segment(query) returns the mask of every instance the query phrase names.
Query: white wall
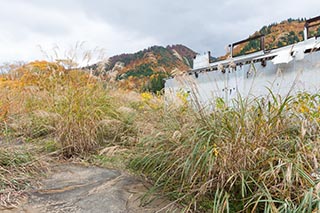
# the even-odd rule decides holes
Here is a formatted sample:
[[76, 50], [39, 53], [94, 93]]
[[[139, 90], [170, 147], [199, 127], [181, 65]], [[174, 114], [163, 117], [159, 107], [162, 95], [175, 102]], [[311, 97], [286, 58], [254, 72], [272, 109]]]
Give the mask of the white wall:
[[[283, 63], [275, 64], [277, 60], [268, 60], [265, 67], [259, 62], [237, 66], [235, 70], [231, 68], [226, 68], [224, 73], [220, 71], [199, 72], [196, 76], [195, 74], [177, 77], [167, 80], [165, 86], [165, 92], [167, 97], [173, 97], [177, 91], [183, 90], [183, 91], [196, 93], [197, 98], [203, 105], [207, 105], [218, 97], [223, 98], [228, 103], [239, 95], [244, 98], [249, 97], [253, 97], [264, 96], [270, 93], [267, 88], [272, 90], [274, 94], [285, 96], [290, 93], [293, 94], [299, 91], [307, 91], [313, 93], [320, 91], [320, 51], [304, 54], [304, 50], [315, 45], [319, 45], [319, 42], [315, 40], [307, 45], [304, 43], [300, 45], [286, 47], [275, 51], [268, 55], [278, 56], [287, 50], [289, 55], [291, 51], [300, 51], [299, 58], [294, 58], [288, 63]], [[303, 50], [303, 57], [301, 54], [301, 46]]]

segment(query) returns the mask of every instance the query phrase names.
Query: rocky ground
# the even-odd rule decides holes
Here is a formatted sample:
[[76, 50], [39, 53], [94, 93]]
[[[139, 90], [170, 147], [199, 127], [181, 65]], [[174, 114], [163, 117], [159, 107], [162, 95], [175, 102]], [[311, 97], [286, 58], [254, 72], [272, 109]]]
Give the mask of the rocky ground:
[[62, 164], [64, 165], [54, 166], [49, 175], [36, 186], [28, 192], [25, 199], [18, 208], [0, 210], [5, 213], [14, 213], [21, 212], [25, 213], [44, 212], [90, 212], [94, 213], [109, 212], [119, 213], [168, 212], [177, 212], [177, 208], [171, 205], [169, 201], [162, 199], [156, 199], [146, 205], [142, 205], [141, 198], [147, 190], [147, 186], [141, 179], [121, 171], [113, 170], [90, 166], [90, 167], [74, 164]]

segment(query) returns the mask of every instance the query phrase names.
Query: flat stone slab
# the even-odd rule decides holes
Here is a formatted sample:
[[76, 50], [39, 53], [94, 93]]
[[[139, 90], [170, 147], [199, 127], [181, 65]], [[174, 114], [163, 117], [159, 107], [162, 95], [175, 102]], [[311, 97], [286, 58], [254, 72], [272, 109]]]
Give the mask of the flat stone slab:
[[157, 199], [145, 206], [141, 206], [141, 198], [147, 190], [147, 188], [140, 179], [123, 172], [96, 167], [87, 167], [71, 164], [67, 164], [54, 167], [50, 176], [41, 182], [40, 186], [31, 191], [27, 201], [17, 209], [11, 210], [7, 210], [7, 212], [47, 212], [60, 213], [64, 212], [95, 213], [100, 213], [105, 212], [116, 213], [171, 212], [178, 212], [177, 208], [173, 206], [163, 209], [171, 203], [163, 199]]

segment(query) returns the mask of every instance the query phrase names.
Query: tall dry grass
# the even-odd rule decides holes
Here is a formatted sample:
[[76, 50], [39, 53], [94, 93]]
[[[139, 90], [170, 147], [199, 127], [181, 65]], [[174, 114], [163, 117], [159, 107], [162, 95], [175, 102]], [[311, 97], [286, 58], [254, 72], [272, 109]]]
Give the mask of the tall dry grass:
[[320, 138], [319, 130], [320, 118], [320, 95], [303, 94], [282, 98], [275, 95], [270, 92], [269, 99], [261, 99], [245, 100], [240, 98], [234, 102], [232, 108], [221, 104], [210, 112], [199, 111], [183, 106], [183, 110], [167, 108], [167, 112], [162, 114], [156, 127], [157, 131], [141, 140], [142, 153], [131, 163], [131, 167], [142, 172], [154, 181], [155, 189], [161, 190], [185, 206], [185, 211], [204, 212], [210, 211], [215, 212], [313, 212], [320, 211], [319, 191], [320, 187], [320, 172], [318, 162], [319, 158]]
[[119, 104], [111, 97], [109, 90], [105, 89], [105, 84], [85, 70], [75, 69], [67, 69], [58, 63], [54, 63], [42, 61], [37, 61], [11, 69], [8, 73], [1, 76], [1, 81], [0, 104], [1, 110], [0, 114], [1, 130], [9, 132], [16, 137], [21, 136], [28, 138], [36, 138], [49, 137], [53, 138], [61, 149], [64, 156], [69, 157], [89, 153], [96, 150], [100, 145], [108, 143], [107, 137], [113, 142], [119, 141], [123, 133], [134, 134], [134, 130], [131, 127], [130, 118], [116, 110]]

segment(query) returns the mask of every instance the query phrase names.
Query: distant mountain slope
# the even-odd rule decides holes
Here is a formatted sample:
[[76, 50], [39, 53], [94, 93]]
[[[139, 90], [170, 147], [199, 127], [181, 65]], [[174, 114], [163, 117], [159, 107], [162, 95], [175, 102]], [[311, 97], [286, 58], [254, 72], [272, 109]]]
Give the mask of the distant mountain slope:
[[[265, 49], [272, 49], [284, 46], [293, 44], [303, 40], [303, 33], [305, 21], [306, 19], [303, 18], [299, 19], [294, 19], [290, 18], [286, 20], [279, 23], [274, 23], [267, 26], [263, 26], [259, 31], [257, 31], [250, 36], [251, 37], [259, 35], [265, 35]], [[235, 47], [234, 52], [235, 55], [239, 55], [252, 52], [260, 48], [260, 44], [258, 40], [252, 40], [252, 41], [245, 43]], [[310, 29], [310, 36], [319, 35], [320, 33], [320, 27], [315, 27], [317, 28]]]
[[196, 54], [194, 51], [183, 45], [173, 45], [165, 47], [157, 46], [153, 46], [132, 54], [122, 54], [111, 57], [105, 66], [105, 70], [110, 79], [118, 82], [123, 87], [129, 89], [135, 89], [155, 91], [160, 90], [163, 86], [163, 78], [165, 78], [176, 73], [183, 72], [191, 69], [193, 60]]
[[131, 54], [123, 54], [114, 56], [110, 58], [105, 70], [112, 70], [117, 62], [123, 62], [125, 67], [124, 72], [128, 70], [134, 69], [138, 66], [144, 64], [148, 64], [152, 65], [151, 67], [158, 71], [164, 71], [170, 73], [173, 69], [177, 68], [183, 70], [191, 68], [193, 58], [196, 53], [192, 50], [185, 46], [181, 45], [172, 45], [165, 48], [161, 46], [153, 46], [135, 53]]

